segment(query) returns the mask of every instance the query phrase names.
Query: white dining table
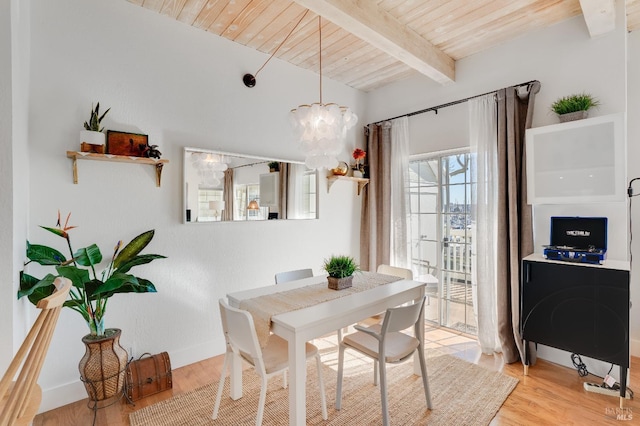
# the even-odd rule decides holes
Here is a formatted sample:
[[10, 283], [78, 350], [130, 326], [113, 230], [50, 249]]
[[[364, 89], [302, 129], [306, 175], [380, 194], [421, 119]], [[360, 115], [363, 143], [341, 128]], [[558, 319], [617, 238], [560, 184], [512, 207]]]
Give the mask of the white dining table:
[[[271, 332], [288, 341], [289, 369], [289, 425], [306, 425], [306, 366], [305, 343], [314, 339], [348, 326], [366, 318], [384, 311], [388, 308], [398, 306], [407, 302], [421, 299], [425, 294], [426, 284], [436, 282], [435, 277], [429, 276], [426, 280], [422, 277], [423, 281], [401, 280], [304, 308], [272, 316]], [[230, 305], [238, 308], [243, 300], [326, 282], [326, 276], [315, 276], [309, 278], [227, 294]], [[232, 400], [242, 397], [242, 369], [240, 357], [232, 361], [230, 378]], [[420, 321], [420, 338], [424, 339], [424, 321]], [[419, 362], [414, 362], [414, 373], [420, 375]]]

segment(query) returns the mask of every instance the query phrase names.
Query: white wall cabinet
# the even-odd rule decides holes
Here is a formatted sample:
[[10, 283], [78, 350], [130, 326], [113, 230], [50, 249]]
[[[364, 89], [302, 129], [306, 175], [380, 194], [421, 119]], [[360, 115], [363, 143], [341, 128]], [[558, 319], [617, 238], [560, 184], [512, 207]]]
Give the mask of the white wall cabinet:
[[563, 204], [624, 201], [626, 194], [626, 151], [625, 153], [623, 118], [622, 114], [613, 114], [530, 129], [526, 130], [527, 186], [529, 204]]
[[260, 205], [264, 207], [276, 208], [278, 207], [279, 189], [279, 173], [269, 173], [265, 174], [260, 174]]

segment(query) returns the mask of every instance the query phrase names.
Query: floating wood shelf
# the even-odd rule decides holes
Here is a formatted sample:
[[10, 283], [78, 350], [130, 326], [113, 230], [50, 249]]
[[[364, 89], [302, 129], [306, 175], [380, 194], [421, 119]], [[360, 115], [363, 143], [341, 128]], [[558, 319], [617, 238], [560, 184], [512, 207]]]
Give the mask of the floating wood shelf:
[[335, 175], [327, 176], [327, 191], [328, 193], [330, 188], [336, 180], [347, 180], [357, 182], [357, 194], [360, 195], [362, 190], [369, 182], [369, 178], [358, 178], [346, 176]]
[[156, 183], [157, 187], [161, 187], [161, 177], [163, 166], [170, 161], [169, 160], [163, 159], [156, 159], [143, 157], [123, 156], [107, 154], [103, 154], [72, 151], [67, 151], [67, 157], [73, 159], [73, 178], [74, 184], [78, 184], [77, 160], [90, 160], [99, 161], [120, 162], [153, 165], [155, 166], [156, 174]]

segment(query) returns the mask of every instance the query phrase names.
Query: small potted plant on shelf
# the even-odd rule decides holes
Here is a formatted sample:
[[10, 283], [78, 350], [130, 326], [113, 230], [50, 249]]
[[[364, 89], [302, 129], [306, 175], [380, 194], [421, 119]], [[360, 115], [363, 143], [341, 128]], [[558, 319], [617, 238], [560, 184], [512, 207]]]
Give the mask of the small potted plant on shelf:
[[328, 288], [335, 290], [341, 290], [347, 288], [352, 287], [353, 274], [360, 270], [358, 265], [352, 257], [344, 255], [332, 255], [329, 259], [325, 259], [323, 268], [328, 274]]
[[599, 101], [589, 94], [583, 93], [581, 94], [575, 94], [557, 99], [551, 106], [551, 110], [557, 114], [561, 122], [565, 122], [570, 121], [587, 118], [589, 109], [594, 108], [600, 105]]
[[104, 316], [109, 298], [118, 293], [134, 293], [157, 292], [154, 284], [148, 280], [131, 274], [129, 269], [166, 257], [159, 254], [139, 254], [151, 241], [154, 235], [154, 230], [147, 231], [137, 236], [122, 249], [122, 240], [117, 243], [107, 267], [99, 274], [96, 269], [103, 259], [100, 249], [94, 244], [76, 251], [72, 249], [69, 231], [76, 227], [68, 225], [70, 213], [62, 227], [59, 213], [56, 227], [40, 227], [65, 239], [70, 255], [68, 259], [57, 249], [43, 245], [35, 245], [27, 241], [26, 255], [29, 260], [24, 265], [34, 262], [46, 267], [51, 266], [55, 268], [55, 273], [48, 273], [42, 280], [22, 271], [20, 275], [20, 289], [17, 294], [18, 298], [26, 297], [35, 305], [41, 300], [54, 292], [54, 279], [59, 276], [67, 278], [73, 283], [68, 299], [63, 305], [79, 313], [85, 320], [91, 333], [81, 339], [86, 346], [86, 352], [79, 365], [81, 378], [91, 400], [95, 402], [104, 400], [120, 394], [124, 382], [127, 353], [119, 344], [121, 329], [104, 329]]
[[352, 156], [356, 162], [352, 166], [352, 171], [353, 177], [360, 178], [364, 177], [364, 163], [360, 163], [366, 156], [366, 152], [359, 148], [357, 148], [352, 152]]
[[102, 121], [110, 110], [109, 107], [101, 116], [99, 110], [100, 106], [98, 101], [94, 109], [92, 104], [90, 119], [84, 122], [84, 130], [80, 131], [81, 151], [86, 152], [104, 153], [105, 141], [105, 134], [103, 133], [104, 127], [100, 127]]
[[280, 167], [280, 165], [278, 161], [271, 161], [273, 162], [269, 162], [268, 165], [270, 172], [278, 172]]

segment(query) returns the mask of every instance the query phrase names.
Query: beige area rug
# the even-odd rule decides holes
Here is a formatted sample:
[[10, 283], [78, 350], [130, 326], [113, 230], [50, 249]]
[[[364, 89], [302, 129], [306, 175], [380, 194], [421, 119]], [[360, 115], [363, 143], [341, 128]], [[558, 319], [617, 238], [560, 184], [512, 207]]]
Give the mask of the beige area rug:
[[[500, 373], [493, 372], [449, 355], [443, 355], [435, 358], [428, 358], [427, 363], [433, 410], [427, 410], [421, 378], [412, 374], [412, 362], [396, 365], [388, 365], [388, 380], [389, 411], [392, 425], [488, 425], [512, 390], [516, 387], [518, 380]], [[218, 418], [215, 422], [211, 417], [217, 389], [217, 382], [139, 410], [130, 414], [131, 426], [192, 425], [254, 425], [257, 410], [260, 385], [259, 376], [252, 370], [245, 370], [243, 375], [244, 397], [236, 401], [230, 400], [227, 377]], [[323, 367], [329, 419], [324, 421], [321, 415], [315, 363], [308, 362], [307, 389], [307, 425], [381, 425], [380, 390], [373, 385], [373, 363], [353, 357], [345, 367], [342, 410], [334, 410], [337, 377], [335, 360], [331, 359]], [[282, 388], [282, 379], [278, 376], [269, 380], [263, 425], [288, 425], [288, 389]]]

